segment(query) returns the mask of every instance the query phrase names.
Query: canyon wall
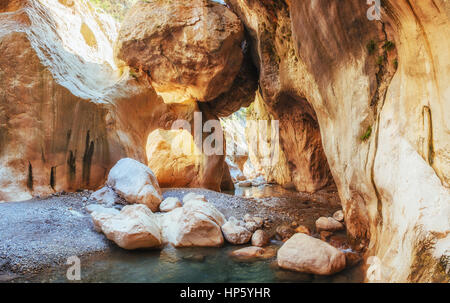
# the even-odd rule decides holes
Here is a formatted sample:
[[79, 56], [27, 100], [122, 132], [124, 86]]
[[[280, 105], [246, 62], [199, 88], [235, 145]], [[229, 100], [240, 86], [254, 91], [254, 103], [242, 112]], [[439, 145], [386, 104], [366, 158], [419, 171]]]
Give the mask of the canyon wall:
[[[148, 82], [148, 77], [140, 71], [135, 71], [126, 66], [117, 67], [112, 45], [116, 39], [118, 30], [117, 25], [111, 17], [94, 10], [86, 1], [27, 0], [2, 2], [0, 9], [0, 126], [0, 201], [18, 201], [55, 192], [97, 188], [103, 185], [110, 168], [121, 158], [130, 157], [147, 164], [147, 137], [155, 129], [169, 130], [175, 120], [184, 119], [193, 124], [194, 112], [199, 110], [195, 103], [176, 105], [165, 104]], [[202, 157], [195, 174], [191, 175], [188, 184], [219, 190], [224, 167], [224, 156], [214, 157]]]
[[[381, 10], [381, 21], [370, 21], [366, 14], [370, 8], [364, 1], [278, 1], [228, 0], [228, 4], [241, 17], [252, 36], [254, 58], [259, 66], [262, 95], [267, 108], [276, 116], [285, 108], [299, 108], [317, 122], [316, 130], [320, 133], [324, 152], [339, 192], [345, 214], [348, 232], [356, 247], [366, 248], [366, 257], [375, 256], [379, 261], [369, 269], [379, 272], [381, 281], [448, 281], [447, 269], [450, 252], [450, 200], [448, 174], [450, 169], [448, 116], [450, 103], [448, 84], [449, 59], [448, 42], [440, 37], [449, 33], [449, 5], [444, 1], [384, 1]], [[302, 140], [296, 139], [297, 145], [291, 144], [284, 145], [284, 151], [288, 160], [295, 162], [295, 153], [305, 150], [297, 147]], [[296, 79], [280, 100], [278, 93], [281, 79]], [[282, 140], [298, 137], [298, 131], [286, 135], [289, 125], [280, 126]], [[290, 115], [278, 115], [289, 120], [295, 115], [291, 109]], [[309, 130], [305, 138], [316, 137]], [[286, 66], [291, 68], [286, 75]]]
[[[300, 191], [313, 192], [333, 183], [332, 178], [322, 146], [319, 125], [314, 111], [305, 98], [309, 83], [306, 79], [296, 55], [293, 41], [288, 6], [282, 1], [226, 1], [230, 7], [242, 20], [247, 30], [252, 57], [259, 72], [259, 96], [264, 100], [265, 106], [255, 106], [251, 118], [255, 120], [279, 120], [281, 154], [269, 165], [262, 163], [267, 161], [255, 150], [250, 149], [250, 157], [257, 167], [260, 166], [269, 182], [275, 182], [287, 187], [294, 187]], [[247, 134], [250, 146], [257, 137], [257, 129], [248, 129]], [[277, 147], [273, 145], [273, 151], [277, 153]]]

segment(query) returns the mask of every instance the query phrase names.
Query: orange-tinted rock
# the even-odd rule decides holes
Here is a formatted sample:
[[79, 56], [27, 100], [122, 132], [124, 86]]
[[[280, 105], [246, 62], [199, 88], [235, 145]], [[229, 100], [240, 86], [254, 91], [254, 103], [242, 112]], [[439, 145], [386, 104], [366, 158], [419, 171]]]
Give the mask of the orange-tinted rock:
[[295, 229], [296, 234], [297, 233], [301, 233], [309, 235], [311, 235], [311, 233], [309, 229], [306, 226], [302, 225], [301, 225], [299, 226]]

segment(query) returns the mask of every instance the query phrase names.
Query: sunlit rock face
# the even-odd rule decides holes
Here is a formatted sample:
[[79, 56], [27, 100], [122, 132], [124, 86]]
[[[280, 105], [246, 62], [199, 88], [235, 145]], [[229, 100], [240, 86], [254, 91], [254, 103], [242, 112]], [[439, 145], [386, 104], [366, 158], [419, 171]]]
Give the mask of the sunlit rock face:
[[110, 168], [121, 158], [130, 157], [146, 163], [145, 145], [148, 134], [153, 128], [171, 126], [171, 120], [176, 120], [179, 114], [175, 109], [167, 107], [152, 89], [131, 77], [127, 69], [121, 70], [115, 68], [111, 43], [115, 38], [115, 24], [109, 17], [93, 12], [85, 1], [75, 1], [69, 6], [56, 0], [36, 1], [3, 1], [0, 22], [0, 125], [0, 201], [17, 201], [58, 191], [73, 191], [79, 189], [95, 189], [103, 184]]
[[[449, 129], [445, 113], [449, 112], [448, 92], [449, 42], [440, 38], [449, 32], [449, 6], [443, 1], [386, 1], [382, 6], [382, 21], [371, 21], [366, 17], [370, 7], [363, 1], [330, 2], [326, 1], [278, 1], [228, 0], [229, 4], [244, 22], [253, 39], [253, 50], [261, 72], [262, 96], [269, 112], [276, 117], [285, 117], [285, 105], [291, 108], [290, 117], [308, 115], [316, 120], [321, 134], [323, 148], [342, 201], [348, 234], [357, 242], [367, 246], [366, 256], [375, 256], [379, 262], [374, 262], [369, 271], [380, 273], [377, 277], [383, 281], [449, 281], [445, 273], [450, 249], [450, 200], [448, 175], [450, 164], [448, 155]], [[279, 128], [283, 142], [291, 142], [295, 136], [288, 124]], [[288, 160], [295, 165], [295, 156], [284, 148]], [[366, 279], [372, 281], [375, 274]], [[303, 150], [297, 147], [296, 154]]]
[[[275, 119], [270, 115], [264, 102], [258, 91], [254, 102], [248, 110], [248, 119], [245, 130], [246, 142], [248, 146], [248, 162], [244, 170], [244, 174], [249, 177], [254, 174], [257, 176], [262, 175], [267, 182], [279, 184], [286, 187], [293, 186], [291, 174], [285, 154], [281, 148], [279, 135], [271, 137], [279, 132], [279, 128], [272, 133], [272, 124]], [[247, 169], [250, 165], [252, 169]]]
[[217, 156], [219, 161], [208, 161], [208, 158], [195, 143], [192, 134], [186, 130], [167, 130], [157, 129], [149, 135], [147, 143], [147, 149], [148, 165], [156, 175], [159, 183], [163, 187], [202, 187], [220, 191], [220, 187], [224, 170], [220, 165], [223, 161], [223, 156]]
[[180, 103], [188, 101], [211, 101], [223, 93], [228, 91], [240, 69], [243, 57], [241, 46], [244, 38], [242, 24], [235, 14], [225, 6], [209, 0], [195, 0], [167, 1], [149, 0], [136, 3], [128, 13], [121, 27], [116, 48], [117, 57], [136, 69], [145, 71], [149, 75], [151, 83], [155, 89], [163, 98], [166, 103]]

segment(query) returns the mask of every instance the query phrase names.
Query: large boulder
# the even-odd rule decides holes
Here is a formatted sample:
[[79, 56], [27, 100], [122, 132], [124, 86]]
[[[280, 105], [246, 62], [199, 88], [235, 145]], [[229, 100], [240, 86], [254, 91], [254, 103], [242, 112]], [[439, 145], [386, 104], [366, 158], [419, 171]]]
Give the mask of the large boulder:
[[110, 171], [108, 176], [107, 185], [115, 190], [115, 192], [130, 204], [143, 204], [149, 207], [152, 211], [156, 212], [162, 200], [162, 194], [157, 180], [150, 168], [139, 162], [129, 158], [124, 158], [117, 162], [115, 166]]
[[297, 233], [288, 240], [279, 250], [277, 256], [278, 265], [283, 268], [296, 271], [321, 275], [331, 275], [344, 269], [346, 265], [346, 259], [344, 253], [323, 241], [320, 240], [301, 233]]
[[241, 67], [243, 56], [241, 45], [244, 38], [243, 26], [237, 16], [225, 6], [209, 0], [190, 0], [168, 1], [149, 0], [137, 2], [128, 13], [121, 26], [115, 52], [118, 58], [135, 68], [147, 72], [152, 85], [163, 98], [166, 103], [180, 103], [192, 100], [205, 101], [210, 101], [229, 90]]
[[190, 200], [185, 202], [183, 208], [177, 208], [170, 212], [165, 214], [161, 218], [161, 224], [163, 232], [164, 241], [171, 244], [176, 247], [217, 247], [223, 245], [224, 241], [220, 227], [225, 222], [225, 218], [212, 204], [199, 200]]
[[146, 205], [129, 205], [124, 207], [120, 213], [116, 215], [104, 213], [98, 213], [94, 212], [92, 216], [96, 225], [99, 226], [108, 239], [115, 242], [119, 247], [130, 250], [141, 248], [159, 248], [162, 244], [161, 230], [156, 217]]
[[198, 178], [200, 177], [203, 165], [201, 151], [197, 150], [194, 143], [194, 139], [190, 132], [183, 130], [157, 130], [151, 132], [147, 140], [147, 151], [148, 165], [155, 174], [161, 187], [189, 187], [191, 184], [199, 182]]

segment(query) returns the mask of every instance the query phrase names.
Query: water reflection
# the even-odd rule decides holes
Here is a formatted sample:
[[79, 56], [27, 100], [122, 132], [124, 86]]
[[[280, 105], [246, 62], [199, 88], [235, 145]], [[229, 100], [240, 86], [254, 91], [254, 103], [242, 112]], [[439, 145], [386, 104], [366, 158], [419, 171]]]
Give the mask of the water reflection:
[[[349, 269], [330, 277], [324, 277], [288, 271], [279, 268], [276, 264], [276, 257], [266, 260], [247, 262], [241, 262], [228, 256], [231, 251], [243, 247], [227, 246], [223, 248], [192, 248], [176, 249], [169, 246], [161, 251], [127, 251], [115, 248], [111, 254], [82, 259], [81, 270], [82, 282], [156, 282], [173, 283], [178, 282], [182, 283], [223, 282], [356, 282], [362, 279], [357, 268]], [[66, 277], [67, 266], [63, 266], [31, 277], [24, 277], [14, 280], [14, 282], [26, 281], [31, 282], [69, 282]]]
[[245, 187], [240, 187], [236, 184], [235, 190], [229, 191], [225, 191], [225, 193], [237, 196], [248, 198], [255, 198], [278, 197], [283, 197], [297, 193], [295, 191], [286, 189], [278, 185], [268, 184], [264, 184], [259, 186]]

